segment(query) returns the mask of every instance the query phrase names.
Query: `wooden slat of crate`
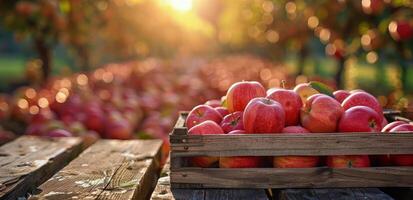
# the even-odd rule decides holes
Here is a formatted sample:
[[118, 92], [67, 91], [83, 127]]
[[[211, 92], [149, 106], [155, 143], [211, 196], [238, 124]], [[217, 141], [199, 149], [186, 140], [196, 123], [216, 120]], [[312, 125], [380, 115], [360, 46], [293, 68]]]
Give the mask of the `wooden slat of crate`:
[[268, 200], [266, 193], [263, 189], [181, 189], [175, 188], [171, 189], [169, 173], [169, 166], [170, 168], [169, 161], [164, 167], [161, 176], [153, 193], [152, 194], [151, 200], [229, 200], [233, 199], [242, 200], [242, 199], [249, 200]]
[[32, 136], [23, 136], [1, 147], [0, 148], [0, 199], [16, 199], [16, 198], [24, 195], [45, 181], [62, 168], [81, 152], [82, 142], [81, 138], [44, 138]]
[[341, 189], [287, 189], [280, 192], [279, 200], [300, 200], [304, 199], [309, 200], [356, 200], [360, 199], [360, 200], [364, 199], [369, 200], [393, 200], [393, 198], [388, 195], [377, 188], [345, 188]]
[[231, 135], [170, 135], [171, 145], [171, 150], [175, 156], [196, 156], [200, 155], [217, 156], [260, 156], [293, 155], [359, 155], [406, 154], [413, 154], [413, 133], [386, 134], [360, 133], [314, 133], [310, 134], [253, 134]]
[[323, 133], [301, 134], [252, 134], [230, 135], [223, 134], [205, 135], [187, 135], [187, 129], [185, 126], [186, 112], [182, 112], [179, 117], [174, 129], [170, 136], [171, 150], [175, 157], [204, 155], [213, 156], [260, 156], [305, 155], [371, 155], [394, 154], [413, 154], [413, 132], [400, 133], [396, 134], [370, 133]]
[[67, 166], [59, 172], [51, 179], [39, 187], [41, 193], [32, 197], [31, 199], [130, 199], [145, 199], [155, 186], [159, 171], [159, 166], [162, 140], [131, 140], [127, 141], [113, 140], [101, 140], [93, 145]]
[[203, 168], [187, 167], [173, 169], [171, 176], [171, 181], [174, 186], [184, 188], [277, 188], [322, 188], [335, 187], [339, 188], [344, 187], [413, 187], [413, 167], [381, 167], [359, 168], [329, 168], [325, 167], [296, 169], [260, 168], [238, 169]]

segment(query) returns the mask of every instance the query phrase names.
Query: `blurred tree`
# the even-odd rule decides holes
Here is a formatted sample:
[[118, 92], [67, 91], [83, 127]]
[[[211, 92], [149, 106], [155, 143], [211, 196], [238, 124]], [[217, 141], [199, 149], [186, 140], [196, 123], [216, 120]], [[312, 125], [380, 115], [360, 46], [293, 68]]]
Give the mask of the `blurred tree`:
[[48, 78], [50, 74], [52, 63], [52, 53], [51, 49], [58, 39], [61, 32], [65, 27], [65, 21], [57, 5], [57, 1], [45, 0], [33, 0], [31, 1], [28, 0], [24, 1], [0, 1], [0, 23], [4, 25], [9, 30], [13, 31], [17, 40], [21, 40], [28, 36], [33, 41], [33, 45], [36, 50], [41, 61], [42, 73], [42, 79], [44, 80]]

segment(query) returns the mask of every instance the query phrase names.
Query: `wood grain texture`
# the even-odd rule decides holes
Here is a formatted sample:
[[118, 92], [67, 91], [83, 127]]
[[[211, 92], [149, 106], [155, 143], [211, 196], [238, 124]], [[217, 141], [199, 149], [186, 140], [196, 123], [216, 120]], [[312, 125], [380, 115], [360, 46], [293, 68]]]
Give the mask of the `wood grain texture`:
[[161, 174], [161, 176], [155, 189], [152, 195], [151, 200], [230, 200], [234, 199], [241, 200], [268, 200], [267, 196], [264, 190], [260, 189], [185, 189], [171, 188], [169, 173], [170, 175], [169, 166], [169, 162], [165, 166]]
[[48, 181], [39, 187], [41, 193], [32, 197], [31, 199], [115, 199], [146, 199], [155, 186], [159, 171], [160, 153], [162, 142], [161, 140], [131, 140], [127, 141], [113, 140], [100, 140], [84, 152], [77, 158]]
[[197, 168], [193, 167], [189, 168], [174, 169], [171, 173], [171, 182], [174, 187], [209, 188], [322, 188], [335, 187], [339, 188], [346, 187], [413, 187], [413, 167], [382, 167], [360, 168], [347, 168], [335, 169], [324, 167], [315, 168], [289, 169], [263, 168], [237, 169], [203, 168]]
[[210, 156], [272, 156], [295, 155], [371, 155], [394, 154], [413, 154], [413, 132], [400, 133], [396, 134], [370, 133], [325, 133], [299, 134], [253, 134], [231, 135], [222, 134], [204, 135], [188, 135], [185, 125], [185, 119], [188, 113], [182, 112], [180, 115], [173, 132], [170, 136], [171, 150], [174, 156], [178, 157], [183, 156], [199, 156], [203, 155]]
[[376, 188], [344, 188], [342, 189], [287, 189], [280, 192], [279, 200], [304, 200], [302, 199], [311, 200], [394, 200], [390, 196], [380, 190]]
[[0, 199], [15, 199], [18, 197], [24, 196], [49, 178], [73, 159], [81, 152], [82, 142], [81, 138], [46, 138], [31, 136], [23, 136], [15, 140], [0, 147]]

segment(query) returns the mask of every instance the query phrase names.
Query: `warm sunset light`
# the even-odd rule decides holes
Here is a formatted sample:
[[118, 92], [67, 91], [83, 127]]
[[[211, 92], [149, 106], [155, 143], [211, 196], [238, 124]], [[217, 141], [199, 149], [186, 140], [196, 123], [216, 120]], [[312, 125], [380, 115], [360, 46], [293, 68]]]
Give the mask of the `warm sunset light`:
[[179, 11], [188, 11], [192, 9], [192, 0], [167, 0], [166, 2], [172, 6], [172, 8], [173, 8]]

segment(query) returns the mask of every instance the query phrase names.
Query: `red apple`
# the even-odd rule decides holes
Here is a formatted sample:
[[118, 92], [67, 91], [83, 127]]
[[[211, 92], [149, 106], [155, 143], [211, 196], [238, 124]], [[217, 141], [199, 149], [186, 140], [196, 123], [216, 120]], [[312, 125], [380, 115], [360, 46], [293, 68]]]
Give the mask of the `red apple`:
[[210, 106], [214, 108], [222, 106], [221, 105], [221, 100], [213, 99], [214, 100], [209, 100], [204, 104]]
[[220, 113], [222, 117], [223, 117], [229, 114], [229, 112], [227, 108], [223, 107], [215, 107], [217, 108], [213, 108]]
[[285, 112], [285, 125], [288, 126], [297, 125], [299, 122], [299, 118], [300, 110], [303, 105], [300, 97], [297, 93], [292, 90], [280, 89], [275, 89], [266, 97], [273, 100], [274, 100], [278, 102], [282, 105]]
[[250, 101], [251, 100], [257, 97], [265, 97], [266, 95], [266, 91], [264, 87], [258, 82], [254, 81], [244, 81], [242, 82], [238, 82], [234, 84], [228, 89], [226, 97], [226, 99], [227, 107], [230, 113], [237, 111], [244, 111], [245, 108]]
[[[214, 134], [224, 134], [223, 130], [221, 128], [216, 122], [209, 120], [202, 122], [188, 130], [188, 134], [191, 135], [195, 135]], [[204, 168], [213, 166], [219, 159], [219, 157], [214, 157], [201, 156], [197, 157], [192, 157], [191, 159], [191, 163], [195, 166], [200, 167], [204, 167]]]
[[315, 167], [318, 165], [320, 158], [316, 156], [277, 156], [273, 158], [273, 166], [279, 168], [308, 168]]
[[188, 129], [190, 129], [196, 125], [208, 120], [211, 120], [219, 124], [222, 120], [222, 117], [220, 113], [213, 108], [207, 105], [198, 105], [191, 110], [186, 120], [186, 125]]
[[219, 167], [222, 168], [258, 168], [262, 166], [263, 165], [263, 161], [261, 157], [247, 156], [238, 156], [236, 157], [220, 157], [219, 160]]
[[406, 21], [394, 21], [390, 22], [388, 27], [390, 34], [393, 38], [394, 39], [398, 41], [408, 40], [413, 37], [413, 27], [410, 22]]
[[246, 134], [246, 131], [244, 130], [234, 130], [228, 133], [229, 134]]
[[301, 110], [301, 122], [302, 126], [311, 132], [320, 132], [318, 133], [327, 132], [335, 132], [337, 128], [337, 124], [340, 118], [343, 113], [343, 109], [338, 102], [338, 101], [333, 98], [323, 94], [316, 94], [309, 97], [306, 102], [305, 106]]
[[50, 131], [43, 135], [43, 136], [50, 137], [72, 137], [73, 135], [73, 134], [63, 129], [56, 129], [51, 131]]
[[309, 131], [301, 126], [289, 126], [285, 127], [282, 131], [282, 133], [310, 133]]
[[[315, 167], [318, 165], [320, 158], [317, 156], [277, 156], [273, 157], [273, 165], [274, 167], [283, 168], [300, 168]], [[288, 126], [283, 129], [282, 132], [287, 134], [302, 133], [310, 133], [308, 130], [300, 126]]]
[[343, 90], [338, 90], [334, 92], [333, 93], [334, 97], [338, 102], [342, 103], [351, 93], [349, 91]]
[[345, 111], [341, 118], [339, 122], [338, 128], [339, 132], [380, 132], [382, 127], [381, 126], [382, 119], [380, 115], [372, 109], [366, 106], [355, 106]]
[[327, 159], [327, 166], [333, 168], [344, 168], [363, 167], [369, 167], [370, 165], [370, 161], [368, 156], [366, 155], [342, 155], [338, 156], [328, 156]]
[[391, 129], [389, 132], [413, 132], [413, 125], [411, 124], [401, 124]]
[[[382, 116], [383, 114], [382, 108], [379, 102], [375, 97], [370, 94], [366, 92], [355, 92], [348, 96], [342, 103], [342, 107], [346, 110], [350, 109], [351, 107], [358, 106], [366, 106], [371, 108], [377, 112], [378, 114]], [[382, 121], [383, 120], [380, 120], [380, 125]]]
[[246, 107], [243, 116], [243, 120], [244, 128], [247, 133], [280, 133], [285, 125], [285, 112], [281, 104], [273, 100], [261, 97], [259, 97], [251, 100]]
[[313, 95], [318, 94], [319, 94], [319, 92], [310, 86], [309, 83], [302, 83], [297, 85], [296, 85], [293, 90], [300, 96], [303, 104], [307, 101], [307, 98]]
[[122, 117], [118, 114], [112, 114], [106, 122], [105, 125], [105, 135], [104, 133], [105, 138], [116, 139], [124, 139], [122, 140], [131, 139], [133, 136], [133, 130], [128, 121]]
[[[413, 155], [405, 154], [403, 155], [390, 155], [390, 160], [391, 158], [392, 163], [398, 166], [413, 166]], [[390, 130], [390, 132], [396, 134], [399, 132], [413, 132], [413, 125], [411, 124], [402, 124]]]
[[243, 116], [243, 112], [238, 111], [236, 112], [231, 113], [224, 117], [221, 123], [221, 127], [224, 132], [227, 133], [228, 133], [234, 130], [242, 130], [244, 129], [243, 124], [243, 119], [242, 121]]
[[393, 122], [392, 122], [383, 127], [384, 128], [380, 131], [383, 132], [388, 132], [392, 129], [398, 126], [403, 124], [407, 124], [407, 122], [401, 121], [395, 121]]

